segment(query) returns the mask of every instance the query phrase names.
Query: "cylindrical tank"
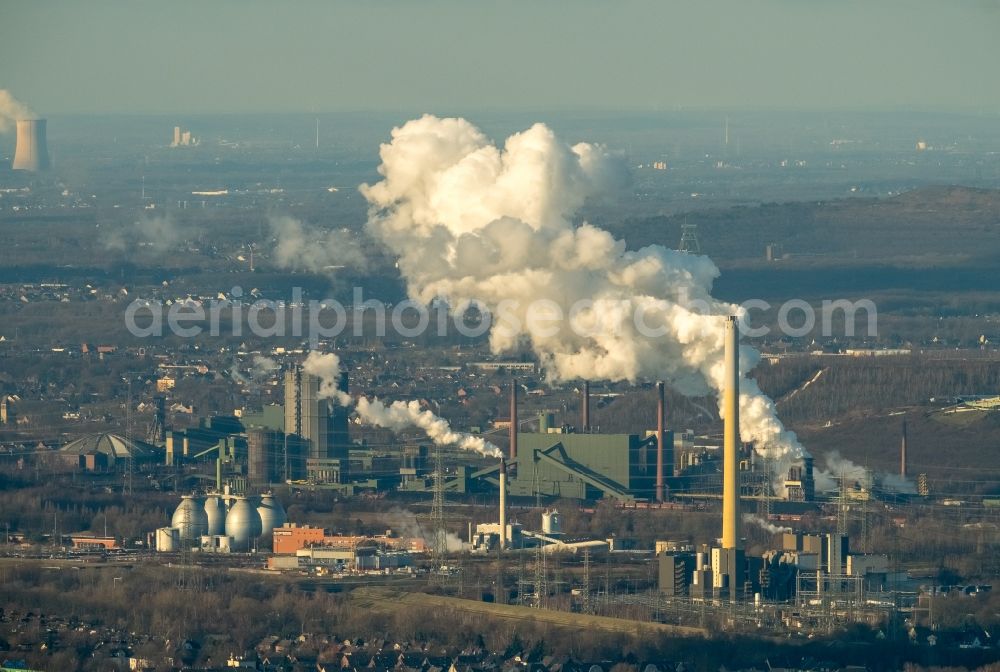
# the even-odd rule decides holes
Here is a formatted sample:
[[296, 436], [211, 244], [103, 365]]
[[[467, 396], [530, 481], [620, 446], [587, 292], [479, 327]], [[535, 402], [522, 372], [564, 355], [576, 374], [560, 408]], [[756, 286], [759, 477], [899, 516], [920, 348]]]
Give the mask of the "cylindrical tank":
[[287, 515], [281, 504], [270, 494], [266, 494], [261, 497], [261, 501], [256, 508], [261, 520], [262, 533], [261, 535], [262, 539], [269, 540], [271, 537], [273, 529], [283, 526], [287, 520]]
[[15, 154], [12, 165], [13, 170], [37, 171], [49, 169], [50, 162], [47, 147], [45, 119], [18, 119], [16, 123], [16, 145]]
[[179, 549], [180, 541], [179, 529], [171, 527], [165, 527], [156, 529], [156, 550], [159, 552], [175, 552]]
[[225, 534], [232, 539], [231, 547], [233, 551], [246, 552], [252, 550], [254, 542], [261, 535], [262, 525], [260, 516], [257, 510], [246, 497], [237, 497], [226, 517], [225, 526]]
[[561, 528], [560, 517], [558, 511], [553, 509], [554, 510], [546, 510], [542, 515], [542, 533], [548, 535], [557, 535], [561, 534]]
[[172, 516], [171, 526], [178, 529], [181, 542], [198, 542], [201, 536], [207, 534], [208, 524], [208, 517], [203, 504], [200, 500], [190, 495], [185, 495]]
[[205, 502], [205, 507], [208, 523], [207, 534], [215, 536], [225, 534], [225, 525], [226, 513], [225, 504], [222, 498], [216, 495], [212, 495], [207, 498]]

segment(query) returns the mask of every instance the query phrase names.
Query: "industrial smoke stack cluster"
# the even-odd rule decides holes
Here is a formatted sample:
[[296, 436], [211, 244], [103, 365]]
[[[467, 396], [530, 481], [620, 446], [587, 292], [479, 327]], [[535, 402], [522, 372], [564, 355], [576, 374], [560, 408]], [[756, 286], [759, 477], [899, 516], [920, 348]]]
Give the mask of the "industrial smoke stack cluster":
[[12, 168], [16, 170], [21, 170], [35, 172], [48, 169], [50, 165], [46, 136], [46, 119], [21, 119], [16, 121], [16, 148]]

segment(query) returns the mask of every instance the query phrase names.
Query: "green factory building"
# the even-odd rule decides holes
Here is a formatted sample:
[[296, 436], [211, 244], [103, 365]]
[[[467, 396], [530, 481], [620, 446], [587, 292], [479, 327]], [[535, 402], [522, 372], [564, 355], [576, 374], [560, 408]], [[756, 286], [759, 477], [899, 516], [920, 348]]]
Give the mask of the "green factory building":
[[[508, 461], [508, 494], [514, 497], [535, 497], [592, 500], [608, 497], [624, 501], [645, 500], [653, 498], [656, 475], [656, 436], [644, 438], [636, 434], [547, 433], [518, 433], [518, 457]], [[498, 484], [498, 464], [476, 472], [471, 475]]]

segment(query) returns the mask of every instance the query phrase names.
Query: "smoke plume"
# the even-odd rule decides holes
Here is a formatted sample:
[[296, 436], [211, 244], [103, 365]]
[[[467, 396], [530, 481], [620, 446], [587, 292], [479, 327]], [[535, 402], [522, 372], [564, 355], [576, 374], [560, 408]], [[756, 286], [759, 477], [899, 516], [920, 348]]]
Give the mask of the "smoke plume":
[[503, 457], [499, 448], [479, 437], [453, 430], [448, 422], [426, 409], [422, 409], [417, 401], [395, 401], [388, 404], [376, 398], [359, 397], [356, 402], [347, 393], [337, 389], [340, 376], [340, 361], [336, 354], [311, 351], [303, 364], [303, 371], [320, 379], [319, 397], [331, 399], [343, 406], [353, 406], [358, 417], [363, 423], [397, 431], [411, 427], [421, 428], [436, 445], [455, 445], [461, 449], [477, 452], [486, 457]]
[[[400, 537], [423, 539], [429, 548], [433, 548], [434, 542], [434, 530], [425, 531], [419, 523], [415, 514], [411, 511], [395, 507], [385, 513], [385, 519]], [[465, 550], [467, 544], [452, 532], [446, 531], [447, 551], [452, 552], [459, 552]]]
[[257, 379], [263, 379], [268, 377], [276, 371], [279, 367], [278, 363], [273, 359], [260, 355], [255, 355], [252, 359], [251, 369], [253, 377]]
[[422, 409], [418, 401], [395, 401], [387, 404], [376, 398], [370, 399], [361, 396], [356, 402], [355, 409], [362, 420], [367, 423], [395, 431], [411, 427], [421, 428], [436, 445], [455, 445], [461, 449], [477, 452], [486, 457], [499, 458], [504, 455], [496, 446], [479, 437], [454, 431], [446, 420], [437, 416], [429, 410]]
[[274, 251], [274, 263], [282, 268], [320, 273], [342, 268], [357, 270], [364, 270], [368, 265], [356, 233], [345, 230], [323, 230], [313, 227], [308, 227], [299, 220], [289, 216], [271, 217], [269, 221], [272, 233], [276, 239]]
[[[602, 228], [572, 220], [585, 201], [621, 178], [620, 162], [602, 146], [588, 144], [566, 145], [541, 123], [508, 138], [501, 149], [465, 120], [425, 116], [393, 130], [391, 141], [380, 148], [382, 181], [360, 187], [370, 206], [368, 229], [396, 255], [411, 298], [427, 304], [441, 297], [456, 311], [472, 304], [486, 308], [494, 317], [489, 343], [496, 354], [524, 345], [531, 347], [553, 380], [598, 379], [617, 381], [664, 378], [681, 393], [692, 397], [721, 391], [724, 378], [724, 317], [740, 312], [737, 306], [712, 298], [711, 287], [720, 271], [710, 259], [653, 245], [633, 251]], [[805, 453], [798, 440], [777, 418], [773, 401], [763, 394], [753, 379], [743, 379], [740, 398], [741, 436], [783, 466]], [[531, 309], [541, 304], [558, 307], [567, 318], [560, 321], [529, 319]], [[760, 359], [754, 348], [741, 347], [741, 372], [748, 372]]]
[[788, 527], [775, 525], [757, 515], [749, 514], [743, 514], [743, 521], [747, 523], [757, 525], [770, 534], [776, 534], [788, 532], [792, 532], [792, 528]]
[[330, 353], [322, 353], [311, 350], [303, 364], [303, 371], [318, 378], [320, 385], [318, 394], [319, 398], [332, 399], [337, 403], [343, 406], [351, 406], [351, 399], [349, 395], [339, 390], [338, 385], [340, 378], [340, 361], [336, 354]]
[[232, 380], [243, 386], [249, 386], [252, 384], [250, 379], [241, 373], [238, 366], [238, 363], [234, 362], [229, 369], [229, 374]]
[[107, 230], [103, 238], [104, 245], [108, 250], [123, 251], [131, 251], [137, 248], [143, 248], [160, 253], [177, 247], [185, 238], [185, 231], [168, 215], [156, 215], [154, 216], [143, 216], [131, 223], [113, 230]]
[[842, 480], [850, 487], [856, 484], [861, 484], [865, 487], [869, 487], [869, 474], [865, 468], [841, 456], [839, 451], [834, 450], [824, 455], [825, 470], [816, 470], [815, 481], [816, 490], [822, 492], [832, 492], [840, 489], [840, 484]]
[[7, 89], [0, 89], [0, 133], [5, 133], [9, 131], [17, 120], [24, 119], [34, 119], [38, 117], [28, 106], [17, 100]]

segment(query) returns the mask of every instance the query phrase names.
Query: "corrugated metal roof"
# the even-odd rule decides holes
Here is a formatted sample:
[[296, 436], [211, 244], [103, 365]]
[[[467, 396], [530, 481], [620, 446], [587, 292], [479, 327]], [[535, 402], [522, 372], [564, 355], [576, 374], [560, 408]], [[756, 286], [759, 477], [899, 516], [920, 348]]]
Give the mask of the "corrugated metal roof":
[[155, 457], [160, 451], [157, 447], [142, 441], [111, 433], [98, 433], [82, 437], [66, 444], [60, 450], [61, 454], [72, 455], [84, 455], [103, 454], [113, 459], [139, 459]]

